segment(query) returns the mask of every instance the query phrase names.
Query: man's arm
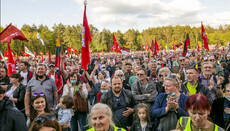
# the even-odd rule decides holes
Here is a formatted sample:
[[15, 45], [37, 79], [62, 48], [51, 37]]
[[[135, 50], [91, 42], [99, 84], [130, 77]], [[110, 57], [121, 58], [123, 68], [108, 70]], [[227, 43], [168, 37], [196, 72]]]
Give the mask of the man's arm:
[[6, 91], [8, 85], [1, 85], [1, 87], [4, 88], [2, 89]]
[[60, 69], [61, 73], [63, 73], [64, 80], [65, 79], [67, 79], [68, 75], [67, 71], [65, 71], [64, 67], [64, 63], [65, 57], [66, 57], [64, 52], [62, 51], [60, 54], [60, 59], [61, 57], [60, 62]]
[[[56, 106], [59, 102], [58, 93], [58, 92], [57, 91], [53, 93], [55, 101]], [[55, 105], [54, 108], [56, 107]]]
[[24, 103], [25, 105], [25, 112], [26, 116], [29, 116], [29, 105], [31, 92], [26, 92], [25, 97]]

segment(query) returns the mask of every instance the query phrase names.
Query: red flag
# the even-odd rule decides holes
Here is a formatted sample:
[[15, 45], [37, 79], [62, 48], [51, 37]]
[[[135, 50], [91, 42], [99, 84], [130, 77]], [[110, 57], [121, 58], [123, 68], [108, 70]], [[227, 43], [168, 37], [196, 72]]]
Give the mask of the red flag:
[[68, 47], [67, 51], [68, 53], [68, 57], [70, 57], [69, 53], [71, 52], [71, 47]]
[[174, 43], [173, 46], [173, 50], [176, 51], [176, 47]]
[[75, 55], [77, 55], [77, 50], [75, 48], [74, 51]]
[[201, 22], [202, 32], [202, 38], [204, 42], [204, 48], [208, 50], [209, 52], [208, 41], [207, 37], [205, 31], [205, 30], [202, 23]]
[[155, 38], [155, 50], [153, 55], [156, 55], [158, 53], [159, 49], [158, 43], [157, 42]]
[[152, 39], [151, 51], [154, 52], [155, 50], [155, 45]]
[[90, 62], [89, 46], [89, 43], [92, 41], [89, 28], [87, 20], [86, 11], [86, 5], [85, 3], [85, 8], [84, 12], [83, 23], [82, 40], [82, 57], [81, 57], [82, 59], [81, 68], [85, 70], [86, 72], [87, 70], [87, 66]]
[[12, 74], [16, 73], [16, 69], [14, 60], [13, 59], [13, 58], [9, 44], [8, 42], [7, 52], [8, 50], [8, 67], [7, 74], [10, 78], [11, 74]]
[[8, 57], [8, 54], [6, 50], [4, 50], [4, 57]]
[[37, 58], [36, 54], [37, 53], [33, 50], [35, 58]]
[[224, 46], [222, 50], [223, 51], [225, 51]]
[[118, 44], [114, 34], [113, 35], [113, 44], [115, 47], [115, 52], [120, 53], [121, 53], [121, 49]]
[[21, 63], [21, 61], [19, 57], [17, 57], [19, 63]]
[[49, 59], [48, 64], [51, 64], [51, 55], [50, 50], [50, 46], [48, 46], [48, 51]]
[[7, 26], [0, 34], [0, 43], [10, 43], [12, 39], [13, 40], [16, 39], [28, 41], [25, 37], [21, 31], [12, 25], [11, 24]]
[[43, 57], [44, 55], [40, 50], [39, 54], [41, 55], [42, 59], [42, 64], [43, 62]]
[[200, 52], [200, 49], [198, 43], [197, 44], [197, 52]]
[[181, 45], [182, 47], [182, 43], [178, 43], [180, 44], [175, 45], [178, 49]]

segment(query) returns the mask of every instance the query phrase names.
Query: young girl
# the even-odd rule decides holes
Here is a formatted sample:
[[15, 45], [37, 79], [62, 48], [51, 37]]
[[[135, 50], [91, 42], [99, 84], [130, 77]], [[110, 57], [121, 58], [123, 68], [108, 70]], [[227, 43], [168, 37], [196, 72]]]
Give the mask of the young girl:
[[143, 103], [139, 103], [137, 106], [135, 114], [136, 115], [136, 119], [133, 123], [131, 127], [131, 131], [152, 131], [153, 129], [153, 124], [150, 120], [150, 116], [149, 109], [147, 105]]

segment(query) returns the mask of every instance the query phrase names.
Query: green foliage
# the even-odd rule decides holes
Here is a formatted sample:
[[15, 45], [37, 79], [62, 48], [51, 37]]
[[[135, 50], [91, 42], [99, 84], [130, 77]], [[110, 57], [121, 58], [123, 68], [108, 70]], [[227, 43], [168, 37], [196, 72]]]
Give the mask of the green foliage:
[[[175, 41], [178, 45], [178, 43], [184, 43], [185, 37], [185, 33], [186, 29], [188, 29], [190, 40], [190, 49], [196, 48], [197, 42], [202, 48], [203, 41], [201, 35], [201, 27], [179, 26], [180, 25], [172, 26], [172, 25], [160, 27], [155, 27], [146, 29], [141, 32], [137, 31], [139, 30], [129, 29], [127, 32], [123, 33], [119, 30], [112, 32], [108, 29], [103, 29], [100, 33], [97, 28], [92, 25], [89, 25], [92, 41], [89, 46], [93, 52], [110, 51], [110, 49], [113, 45], [113, 32], [120, 47], [125, 45], [130, 47], [132, 51], [141, 50], [141, 45], [151, 45], [152, 41], [156, 39], [162, 50], [167, 45], [170, 50]], [[53, 54], [55, 53], [56, 39], [58, 35], [61, 44], [62, 50], [67, 50], [67, 47], [75, 48], [79, 52], [81, 52], [82, 38], [82, 25], [64, 25], [60, 23], [57, 25], [55, 23], [51, 30], [45, 25], [38, 25], [40, 26], [32, 25], [32, 26], [24, 24], [20, 30], [21, 30], [29, 42], [14, 40], [11, 43], [11, 48], [16, 54], [21, 55], [21, 51], [24, 51], [24, 46], [27, 46], [32, 52], [33, 50], [38, 54], [41, 50], [43, 53], [48, 52], [48, 46], [50, 46], [51, 52]], [[216, 29], [207, 25], [205, 28], [208, 39], [209, 45], [216, 44], [220, 44], [225, 46], [225, 42], [230, 42], [230, 25], [220, 25], [218, 29]], [[1, 42], [0, 51], [4, 52], [6, 49], [6, 44]], [[37, 32], [39, 33], [45, 44], [45, 46], [42, 45], [40, 40], [37, 39]], [[0, 33], [4, 28], [0, 26]]]

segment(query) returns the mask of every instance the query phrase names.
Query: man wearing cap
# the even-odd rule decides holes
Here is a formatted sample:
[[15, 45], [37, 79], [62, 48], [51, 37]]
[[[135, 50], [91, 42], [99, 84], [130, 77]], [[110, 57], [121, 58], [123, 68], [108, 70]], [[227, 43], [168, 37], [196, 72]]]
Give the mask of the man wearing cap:
[[3, 131], [27, 131], [28, 129], [26, 125], [26, 122], [25, 117], [18, 109], [14, 107], [13, 103], [10, 99], [9, 101], [9, 97], [6, 97], [5, 93], [2, 87], [0, 85], [0, 130]]

